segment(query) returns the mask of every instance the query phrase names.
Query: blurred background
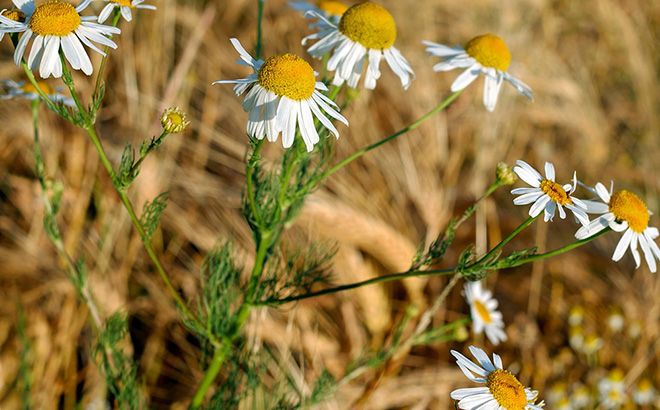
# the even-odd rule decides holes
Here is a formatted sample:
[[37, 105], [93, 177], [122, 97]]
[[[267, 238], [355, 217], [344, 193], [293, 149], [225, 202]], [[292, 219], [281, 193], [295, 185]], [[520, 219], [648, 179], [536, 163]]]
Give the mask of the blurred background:
[[[344, 114], [351, 122], [335, 145], [336, 160], [409, 124], [444, 98], [457, 72], [435, 73], [421, 40], [460, 45], [477, 35], [492, 31], [506, 41], [514, 58], [509, 71], [530, 85], [536, 94], [532, 104], [505, 84], [495, 113], [488, 113], [481, 104], [482, 79], [470, 87], [451, 107], [416, 130], [345, 168], [312, 195], [284, 239], [288, 247], [303, 247], [317, 241], [338, 246], [333, 263], [334, 282], [345, 283], [407, 269], [419, 243], [429, 243], [492, 182], [496, 162], [523, 159], [540, 169], [544, 161], [554, 162], [559, 179], [567, 182], [574, 172], [586, 183], [615, 181], [615, 188], [634, 190], [656, 214], [650, 224], [660, 226], [658, 81], [660, 2], [648, 0], [518, 0], [406, 1], [382, 0], [399, 25], [396, 46], [411, 63], [417, 77], [407, 92], [384, 63], [376, 91], [362, 91]], [[118, 48], [109, 59], [106, 103], [97, 124], [111, 159], [117, 164], [125, 143], [137, 144], [158, 132], [161, 109], [177, 104], [187, 112], [193, 124], [184, 135], [173, 135], [147, 163], [130, 193], [139, 206], [164, 190], [171, 194], [156, 240], [161, 258], [187, 300], [194, 300], [199, 290], [199, 268], [206, 253], [220, 241], [232, 239], [246, 266], [251, 266], [253, 241], [240, 211], [247, 141], [244, 130], [247, 117], [229, 85], [210, 86], [213, 80], [243, 78], [249, 71], [235, 63], [237, 55], [228, 38], [237, 37], [249, 50], [256, 40], [256, 0], [178, 1], [146, 1], [159, 7], [156, 12], [140, 11], [130, 25], [122, 21]], [[500, 303], [509, 340], [496, 348], [482, 338], [413, 349], [386, 375], [371, 371], [343, 387], [320, 408], [417, 409], [451, 409], [450, 390], [471, 385], [451, 360], [449, 348], [465, 351], [468, 343], [499, 353], [524, 384], [534, 386], [551, 405], [582, 390], [596, 397], [598, 382], [620, 368], [630, 396], [644, 378], [659, 388], [660, 277], [644, 266], [637, 270], [628, 252], [620, 264], [609, 261], [619, 235], [610, 234], [580, 249], [557, 258], [492, 275], [486, 282]], [[14, 100], [0, 103], [0, 327], [0, 409], [21, 408], [21, 371], [29, 367], [33, 408], [101, 408], [105, 382], [90, 358], [94, 335], [85, 305], [81, 303], [44, 231], [42, 204], [34, 170], [30, 108], [26, 101]], [[185, 408], [201, 379], [199, 343], [180, 325], [174, 305], [153, 269], [86, 134], [43, 109], [41, 118], [42, 140], [48, 176], [65, 184], [60, 219], [68, 252], [88, 263], [90, 284], [105, 317], [118, 310], [128, 313], [131, 345], [152, 409]], [[381, 285], [253, 313], [247, 329], [254, 346], [268, 346], [304, 392], [325, 369], [340, 378], [349, 363], [369, 351], [376, 351], [389, 339], [392, 327], [411, 303], [427, 307], [442, 290], [447, 279], [434, 278]], [[512, 206], [512, 196], [502, 188], [459, 230], [457, 240], [446, 257], [448, 267], [470, 242], [483, 252], [526, 218], [526, 209]], [[310, 31], [304, 18], [281, 0], [267, 0], [264, 19], [264, 55], [292, 52], [311, 60], [299, 42]], [[570, 242], [576, 227], [568, 220], [536, 224], [510, 246], [551, 249]], [[469, 314], [458, 285], [434, 320], [439, 324]], [[0, 78], [23, 80], [22, 72], [12, 63], [13, 48], [7, 38], [0, 45]], [[77, 86], [88, 100], [93, 84], [91, 79], [76, 75]], [[282, 146], [268, 143], [267, 160], [278, 161]]]

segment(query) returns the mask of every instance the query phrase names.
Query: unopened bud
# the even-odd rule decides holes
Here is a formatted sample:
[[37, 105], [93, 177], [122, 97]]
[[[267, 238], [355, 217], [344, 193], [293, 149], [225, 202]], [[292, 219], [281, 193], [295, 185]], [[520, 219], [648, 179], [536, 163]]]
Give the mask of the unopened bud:
[[164, 111], [161, 117], [161, 124], [163, 128], [166, 132], [171, 134], [183, 132], [190, 123], [191, 122], [187, 120], [186, 115], [182, 110], [177, 107], [171, 107]]
[[496, 176], [497, 180], [501, 182], [504, 185], [512, 185], [516, 182], [517, 178], [516, 174], [513, 172], [512, 168], [505, 163], [501, 162], [497, 164], [496, 171]]

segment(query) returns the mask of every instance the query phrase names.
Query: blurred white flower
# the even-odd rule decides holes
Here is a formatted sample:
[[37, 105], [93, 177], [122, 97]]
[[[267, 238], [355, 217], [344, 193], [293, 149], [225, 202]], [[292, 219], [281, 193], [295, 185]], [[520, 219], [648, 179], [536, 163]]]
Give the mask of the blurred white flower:
[[[3, 80], [2, 83], [5, 94], [0, 95], [0, 99], [4, 100], [17, 98], [22, 99], [26, 99], [31, 101], [38, 100], [40, 97], [36, 88], [30, 83], [22, 82], [18, 82], [11, 80]], [[61, 87], [53, 88], [46, 81], [36, 82], [39, 87], [48, 97], [52, 101], [56, 103], [61, 103], [72, 107], [76, 105], [73, 99], [62, 94], [63, 89]]]
[[480, 281], [474, 282], [467, 282], [464, 287], [464, 295], [470, 307], [472, 320], [473, 333], [478, 334], [485, 333], [489, 340], [495, 345], [507, 340], [507, 336], [504, 330], [504, 324], [502, 314], [497, 310], [498, 302], [492, 295], [491, 290], [483, 289]]
[[98, 22], [101, 23], [105, 22], [115, 9], [119, 7], [122, 18], [129, 22], [132, 20], [132, 9], [141, 9], [156, 10], [156, 6], [143, 4], [145, 0], [103, 0], [109, 3], [102, 9], [102, 10], [98, 17]]

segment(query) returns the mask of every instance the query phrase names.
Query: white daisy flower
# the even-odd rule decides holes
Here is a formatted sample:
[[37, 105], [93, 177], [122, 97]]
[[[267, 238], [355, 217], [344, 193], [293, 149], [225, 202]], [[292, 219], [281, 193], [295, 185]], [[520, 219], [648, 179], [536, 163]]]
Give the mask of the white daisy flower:
[[507, 72], [511, 61], [511, 54], [505, 42], [498, 36], [491, 34], [486, 34], [475, 37], [463, 47], [457, 46], [452, 47], [428, 41], [423, 42], [427, 47], [427, 51], [430, 55], [441, 57], [442, 61], [433, 66], [433, 70], [437, 72], [449, 71], [457, 68], [466, 69], [462, 74], [458, 76], [451, 86], [451, 91], [456, 92], [462, 90], [472, 83], [482, 73], [485, 77], [483, 100], [486, 109], [492, 112], [495, 108], [502, 83], [506, 80], [521, 94], [533, 101], [533, 93], [530, 87], [517, 78], [512, 76]]
[[319, 91], [327, 91], [327, 87], [321, 82], [316, 82], [315, 78], [316, 74], [308, 63], [299, 57], [292, 54], [286, 54], [270, 57], [266, 61], [256, 60], [250, 56], [237, 39], [230, 39], [239, 54], [243, 64], [253, 68], [254, 73], [243, 79], [217, 81], [212, 84], [235, 84], [234, 91], [239, 96], [247, 91], [243, 104], [244, 110], [249, 113], [247, 128], [248, 135], [260, 140], [265, 137], [271, 142], [277, 141], [278, 135], [282, 132], [282, 143], [285, 149], [291, 147], [298, 127], [308, 151], [312, 151], [315, 144], [319, 142], [319, 136], [314, 123], [314, 116], [338, 139], [340, 134], [323, 112], [348, 126], [347, 120], [338, 112], [339, 108], [333, 101]]
[[5, 33], [12, 33], [21, 31], [22, 24], [25, 20], [25, 14], [19, 9], [7, 10], [9, 9], [4, 9], [0, 11], [0, 42], [4, 37]]
[[507, 336], [504, 330], [504, 324], [501, 313], [497, 310], [498, 302], [492, 295], [492, 291], [483, 289], [480, 281], [474, 282], [467, 282], [464, 287], [464, 295], [470, 307], [472, 320], [473, 333], [480, 334], [485, 331], [486, 335], [491, 342], [495, 345], [507, 340]]
[[539, 410], [544, 406], [544, 402], [535, 403], [538, 392], [523, 386], [513, 374], [503, 369], [501, 357], [493, 353], [493, 362], [483, 350], [470, 345], [469, 350], [479, 363], [475, 363], [457, 351], [452, 350], [451, 354], [457, 359], [457, 363], [467, 378], [474, 382], [487, 385], [485, 387], [465, 388], [457, 389], [451, 392], [451, 398], [458, 401], [458, 408], [466, 410], [497, 410], [501, 409], [514, 410]]
[[572, 211], [577, 220], [584, 225], [589, 225], [589, 219], [586, 213], [587, 206], [583, 201], [570, 195], [575, 191], [577, 182], [575, 172], [573, 179], [573, 185], [569, 184], [561, 185], [555, 181], [555, 169], [553, 163], [545, 162], [545, 178], [543, 178], [539, 172], [522, 160], [518, 160], [514, 168], [514, 172], [524, 181], [533, 188], [520, 188], [514, 189], [510, 192], [515, 195], [520, 195], [512, 201], [516, 205], [525, 205], [533, 203], [529, 211], [530, 217], [535, 217], [544, 211], [544, 221], [548, 222], [553, 220], [556, 211], [558, 208], [561, 219], [565, 219], [566, 215], [564, 207]]
[[618, 408], [624, 404], [626, 400], [625, 386], [624, 381], [624, 373], [619, 369], [614, 369], [609, 374], [607, 378], [601, 380], [598, 384], [598, 388], [600, 395], [601, 405], [606, 409], [614, 409]]
[[[332, 0], [318, 0], [314, 2], [302, 1], [290, 1], [288, 5], [294, 9], [301, 12], [308, 17], [307, 12], [311, 11], [316, 13], [336, 24], [338, 24], [343, 14], [348, 8], [349, 6], [340, 1]], [[309, 27], [318, 27], [316, 24]]]
[[590, 404], [591, 400], [591, 393], [588, 387], [579, 383], [573, 386], [573, 391], [571, 395], [571, 401], [575, 409], [581, 409], [586, 407]]
[[156, 10], [156, 6], [143, 4], [145, 0], [103, 0], [109, 3], [102, 9], [102, 10], [98, 17], [98, 23], [104, 23], [116, 8], [120, 8], [121, 15], [126, 21], [130, 22], [132, 19], [132, 9], [141, 9]]
[[584, 239], [590, 237], [608, 227], [617, 232], [624, 232], [614, 252], [612, 259], [619, 262], [628, 247], [631, 251], [637, 267], [640, 266], [641, 258], [637, 245], [641, 246], [646, 261], [651, 271], [657, 272], [656, 259], [660, 259], [660, 249], [654, 240], [660, 235], [657, 228], [649, 226], [650, 213], [644, 202], [635, 194], [626, 190], [614, 192], [611, 185], [609, 192], [602, 183], [597, 183], [593, 190], [601, 201], [584, 201], [587, 207], [587, 212], [602, 215], [595, 219], [587, 226], [579, 229], [575, 235], [577, 239]]
[[303, 45], [310, 39], [321, 39], [307, 50], [313, 57], [320, 58], [332, 51], [327, 66], [328, 70], [336, 72], [332, 83], [338, 86], [346, 82], [351, 88], [356, 88], [360, 80], [365, 62], [367, 66], [365, 78], [365, 88], [374, 89], [381, 74], [379, 67], [383, 57], [394, 72], [400, 79], [405, 90], [409, 87], [414, 76], [413, 70], [406, 59], [402, 55], [393, 45], [397, 36], [396, 25], [392, 16], [384, 7], [371, 2], [367, 1], [353, 6], [344, 12], [338, 24], [333, 23], [318, 13], [311, 11], [306, 14], [320, 19], [317, 24], [319, 31], [303, 39]]
[[[0, 99], [5, 100], [17, 98], [26, 99], [31, 101], [38, 100], [40, 97], [36, 88], [30, 83], [22, 82], [18, 82], [11, 80], [4, 80], [1, 82], [6, 93], [0, 96]], [[53, 88], [46, 81], [36, 82], [39, 87], [48, 97], [52, 101], [56, 103], [61, 103], [72, 107], [76, 105], [73, 99], [62, 94], [63, 89], [61, 87]]]
[[91, 0], [84, 0], [75, 8], [71, 3], [61, 0], [52, 0], [36, 5], [34, 0], [13, 0], [14, 4], [25, 14], [25, 21], [13, 27], [6, 27], [4, 20], [0, 21], [0, 31], [5, 33], [18, 32], [22, 33], [14, 54], [14, 62], [19, 66], [26, 51], [29, 41], [34, 38], [27, 62], [29, 67], [34, 70], [39, 69], [39, 73], [42, 78], [47, 78], [51, 76], [58, 78], [62, 76], [62, 63], [60, 57], [60, 49], [73, 69], [82, 71], [87, 75], [91, 75], [94, 70], [83, 44], [103, 55], [103, 51], [91, 42], [95, 42], [113, 48], [117, 47], [115, 43], [105, 36], [120, 33], [118, 28], [97, 24], [95, 16], [81, 16], [80, 12], [90, 4]]
[[636, 386], [632, 393], [634, 402], [639, 405], [651, 405], [655, 401], [656, 391], [653, 385], [649, 379], [645, 378], [640, 381]]

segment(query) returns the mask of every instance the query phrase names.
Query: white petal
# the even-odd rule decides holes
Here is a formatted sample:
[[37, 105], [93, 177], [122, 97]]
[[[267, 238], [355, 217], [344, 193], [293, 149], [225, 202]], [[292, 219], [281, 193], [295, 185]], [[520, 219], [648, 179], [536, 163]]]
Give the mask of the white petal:
[[496, 70], [491, 68], [488, 73], [485, 77], [485, 82], [483, 98], [483, 102], [487, 110], [490, 112], [494, 111], [495, 107], [497, 103], [499, 93], [503, 82], [503, 78], [501, 74], [497, 73]]
[[604, 203], [608, 204], [610, 202], [611, 196], [604, 185], [600, 182], [596, 184], [595, 189], [597, 194], [601, 199]]
[[634, 233], [632, 230], [627, 230], [621, 238], [617, 245], [613, 255], [612, 260], [616, 262], [620, 260], [623, 256], [626, 250], [630, 244]]
[[533, 217], [535, 217], [539, 215], [544, 209], [547, 203], [551, 201], [550, 197], [546, 196], [548, 195], [544, 195], [540, 197], [539, 197], [535, 203], [532, 206], [529, 211], [529, 215]]
[[481, 72], [481, 65], [477, 63], [467, 69], [457, 77], [451, 86], [451, 91], [456, 92], [464, 89], [472, 83], [478, 76]]
[[637, 234], [637, 238], [639, 239], [639, 244], [641, 245], [644, 256], [647, 263], [651, 272], [656, 273], [657, 269], [655, 258], [647, 242], [646, 238], [642, 235]]
[[546, 179], [547, 179], [554, 182], [555, 180], [555, 169], [553, 164], [549, 162], [545, 162], [545, 171]]
[[544, 195], [543, 192], [537, 189], [537, 191], [524, 194], [514, 199], [513, 202], [516, 205], [524, 205], [532, 203], [536, 201], [540, 196]]

